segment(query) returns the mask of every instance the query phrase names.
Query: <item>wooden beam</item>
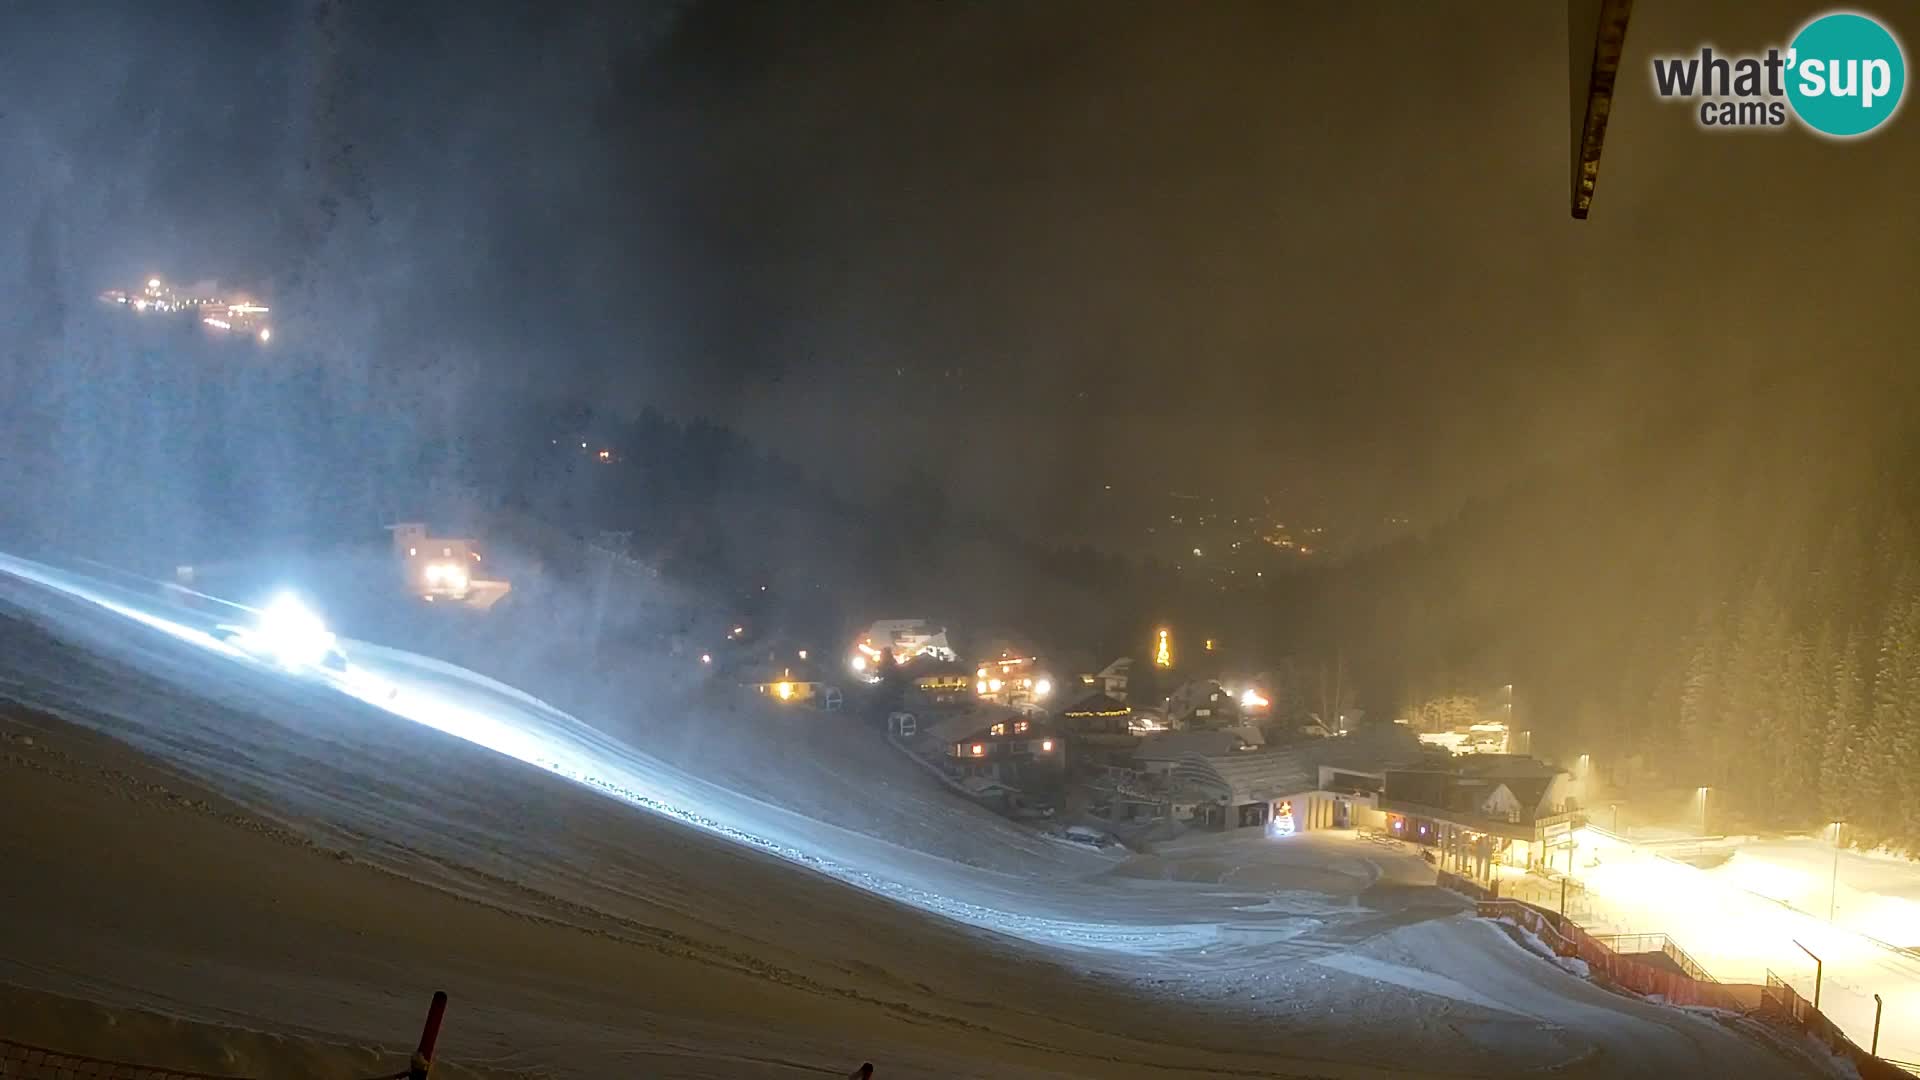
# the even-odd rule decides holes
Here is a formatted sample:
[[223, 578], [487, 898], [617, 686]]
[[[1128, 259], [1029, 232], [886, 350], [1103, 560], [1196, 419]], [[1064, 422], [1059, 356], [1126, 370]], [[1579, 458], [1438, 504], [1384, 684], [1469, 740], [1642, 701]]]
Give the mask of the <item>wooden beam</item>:
[[1633, 0], [1568, 0], [1568, 21], [1572, 171], [1572, 217], [1582, 220], [1587, 219], [1597, 180], [1598, 169]]

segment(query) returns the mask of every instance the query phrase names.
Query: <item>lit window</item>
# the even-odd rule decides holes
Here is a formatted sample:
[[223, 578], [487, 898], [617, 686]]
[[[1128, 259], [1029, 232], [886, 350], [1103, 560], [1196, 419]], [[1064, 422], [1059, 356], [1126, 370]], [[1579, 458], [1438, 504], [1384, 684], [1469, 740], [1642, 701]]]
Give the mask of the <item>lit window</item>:
[[976, 757], [983, 756], [985, 748], [983, 744], [976, 743], [971, 745], [971, 754]]
[[1006, 727], [1005, 723], [999, 723], [991, 726], [990, 730], [990, 734], [996, 736], [1004, 736], [1006, 733]]
[[1054, 747], [1054, 740], [1050, 739], [1044, 739], [1042, 742], [1042, 752], [1051, 752]]
[[1016, 733], [1023, 733], [1029, 730], [1029, 721], [1020, 721], [1015, 724], [1015, 729]]

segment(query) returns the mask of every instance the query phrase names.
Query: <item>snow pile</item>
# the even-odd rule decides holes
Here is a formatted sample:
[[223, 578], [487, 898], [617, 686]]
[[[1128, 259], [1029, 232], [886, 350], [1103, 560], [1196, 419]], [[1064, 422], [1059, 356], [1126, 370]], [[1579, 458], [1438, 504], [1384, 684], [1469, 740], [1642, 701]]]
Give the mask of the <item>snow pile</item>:
[[1547, 959], [1563, 970], [1583, 979], [1591, 977], [1590, 967], [1586, 961], [1577, 957], [1562, 956], [1535, 934], [1509, 916], [1503, 916], [1496, 920], [1509, 929], [1511, 933], [1527, 950]]

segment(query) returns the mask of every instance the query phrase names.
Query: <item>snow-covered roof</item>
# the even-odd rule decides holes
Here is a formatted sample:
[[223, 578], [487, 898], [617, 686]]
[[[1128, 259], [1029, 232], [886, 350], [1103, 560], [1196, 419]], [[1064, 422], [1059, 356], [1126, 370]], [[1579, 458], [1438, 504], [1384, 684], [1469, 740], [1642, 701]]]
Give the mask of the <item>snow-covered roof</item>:
[[1481, 754], [1463, 758], [1454, 763], [1462, 775], [1491, 779], [1548, 779], [1567, 772], [1567, 770], [1525, 755], [1501, 754]]
[[959, 662], [930, 658], [916, 659], [906, 664], [900, 665], [901, 672], [911, 679], [917, 680], [932, 677], [960, 676], [970, 681], [974, 678], [974, 670]]
[[1176, 764], [1173, 771], [1176, 779], [1222, 791], [1231, 805], [1283, 797], [1317, 789], [1318, 768], [1297, 751], [1261, 750], [1218, 755], [1186, 754]]
[[943, 743], [956, 743], [984, 735], [992, 725], [1005, 721], [1029, 719], [1026, 715], [1011, 709], [999, 708], [971, 709], [970, 710], [943, 717], [919, 729], [921, 733]]
[[1071, 718], [1098, 716], [1117, 716], [1130, 714], [1131, 710], [1128, 705], [1104, 693], [1094, 693], [1083, 698], [1061, 711], [1061, 716]]
[[1170, 732], [1152, 734], [1144, 737], [1133, 753], [1137, 760], [1158, 762], [1177, 761], [1190, 753], [1205, 756], [1221, 756], [1236, 752], [1243, 746], [1250, 745], [1250, 740], [1232, 730], [1219, 729]]

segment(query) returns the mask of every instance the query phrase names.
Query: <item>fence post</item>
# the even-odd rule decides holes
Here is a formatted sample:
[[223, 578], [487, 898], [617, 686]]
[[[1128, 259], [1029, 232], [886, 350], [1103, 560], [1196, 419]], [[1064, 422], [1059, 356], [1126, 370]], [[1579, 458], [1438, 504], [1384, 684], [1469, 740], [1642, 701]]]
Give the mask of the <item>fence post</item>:
[[1880, 1027], [1883, 1002], [1881, 995], [1876, 992], [1873, 996], [1876, 1003], [1875, 1020], [1872, 1035], [1872, 1043], [1869, 1055], [1877, 1057], [1877, 1044]]
[[427, 1080], [432, 1063], [435, 1047], [448, 999], [445, 991], [436, 991], [433, 996], [418, 1046], [411, 1060], [407, 1080]]

